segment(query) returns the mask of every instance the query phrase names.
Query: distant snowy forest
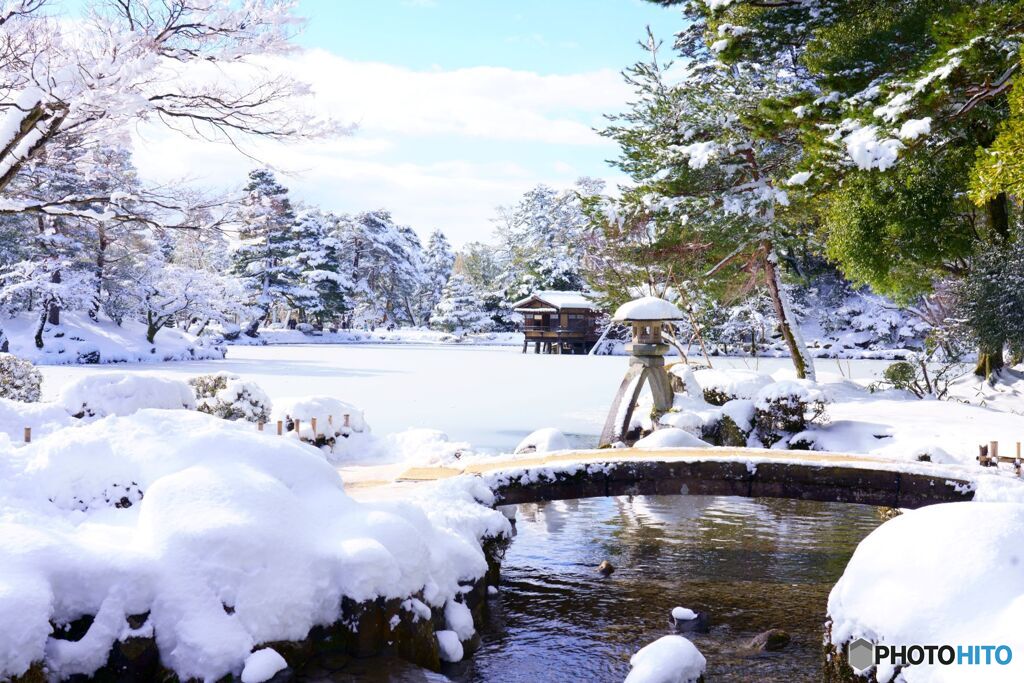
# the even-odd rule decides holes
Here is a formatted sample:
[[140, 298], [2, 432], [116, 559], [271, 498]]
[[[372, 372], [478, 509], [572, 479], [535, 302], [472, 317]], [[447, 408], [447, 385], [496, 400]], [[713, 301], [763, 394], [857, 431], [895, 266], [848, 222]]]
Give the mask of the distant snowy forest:
[[[249, 3], [232, 10], [177, 0], [152, 4], [98, 3], [80, 27], [52, 19], [45, 0], [22, 0], [3, 4], [7, 49], [0, 59], [4, 116], [0, 131], [0, 348], [65, 351], [83, 328], [65, 326], [68, 319], [116, 326], [153, 345], [169, 330], [204, 339], [259, 338], [261, 328], [290, 326], [302, 331], [423, 327], [459, 334], [517, 329], [510, 303], [535, 290], [585, 290], [608, 309], [631, 297], [652, 293], [676, 301], [688, 317], [676, 325], [676, 341], [707, 353], [789, 353], [800, 376], [813, 376], [813, 356], [903, 348], [946, 358], [975, 355], [984, 374], [1024, 355], [1024, 257], [1019, 206], [1019, 91], [1010, 88], [1020, 56], [1004, 15], [981, 1], [962, 25], [980, 26], [984, 38], [938, 44], [928, 29], [931, 9], [883, 12], [877, 18], [899, 61], [881, 64], [852, 44], [815, 40], [860, 19], [834, 2], [818, 13], [811, 2], [771, 4], [662, 0], [681, 7], [687, 21], [672, 50], [647, 36], [648, 59], [624, 71], [637, 96], [600, 131], [621, 149], [614, 165], [632, 181], [616, 189], [588, 177], [567, 190], [538, 185], [510, 205], [497, 208], [489, 239], [452, 248], [441, 226], [404, 226], [384, 207], [351, 207], [343, 214], [290, 200], [286, 179], [258, 167], [227, 197], [180, 185], [154, 186], [141, 180], [132, 163], [132, 126], [162, 125], [193, 137], [242, 147], [252, 138], [291, 140], [350, 132], [305, 110], [306, 86], [249, 65], [251, 56], [286, 51], [301, 23], [276, 2]], [[75, 351], [85, 361], [96, 357], [84, 346]]]

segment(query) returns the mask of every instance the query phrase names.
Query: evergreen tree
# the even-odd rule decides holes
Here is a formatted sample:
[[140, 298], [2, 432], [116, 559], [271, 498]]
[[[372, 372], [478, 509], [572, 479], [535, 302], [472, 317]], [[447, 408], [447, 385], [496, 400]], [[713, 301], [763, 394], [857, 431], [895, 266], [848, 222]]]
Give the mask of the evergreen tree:
[[442, 296], [431, 315], [431, 326], [436, 329], [458, 334], [481, 332], [489, 329], [489, 317], [475, 291], [460, 274], [453, 274], [444, 288]]
[[347, 301], [351, 284], [347, 278], [339, 272], [342, 264], [341, 242], [331, 229], [331, 218], [315, 210], [307, 210], [300, 213], [296, 220], [294, 230], [295, 251], [286, 259], [297, 275], [297, 291], [302, 293], [291, 298], [299, 309], [303, 320], [310, 316], [322, 325], [339, 317], [347, 311]]
[[273, 306], [297, 295], [301, 298], [306, 292], [297, 288], [298, 274], [289, 258], [297, 249], [293, 228], [295, 216], [286, 188], [279, 184], [271, 171], [264, 169], [256, 169], [249, 173], [249, 182], [244, 189], [245, 194], [239, 214], [239, 238], [241, 243], [233, 253], [233, 272], [240, 277], [249, 296], [249, 302], [256, 314], [244, 330], [248, 336], [256, 336], [259, 324], [270, 321]]
[[427, 320], [430, 314], [441, 298], [444, 287], [451, 275], [456, 258], [444, 233], [439, 230], [434, 230], [430, 236], [424, 256], [423, 274], [419, 300], [419, 306], [421, 311], [420, 320]]

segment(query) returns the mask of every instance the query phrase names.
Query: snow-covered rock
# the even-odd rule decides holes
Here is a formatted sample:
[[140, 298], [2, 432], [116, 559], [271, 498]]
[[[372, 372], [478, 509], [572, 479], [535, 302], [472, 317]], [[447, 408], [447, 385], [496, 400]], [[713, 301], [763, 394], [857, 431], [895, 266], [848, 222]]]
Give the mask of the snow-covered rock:
[[[861, 636], [875, 643], [977, 645], [1010, 645], [1014, 655], [1024, 651], [1024, 503], [949, 503], [905, 512], [881, 525], [860, 543], [828, 600], [832, 644], [840, 646]], [[1024, 659], [1014, 656], [1009, 665], [971, 666], [914, 665], [903, 668], [900, 677], [908, 683], [933, 682], [1024, 681]], [[892, 666], [883, 666], [875, 678], [884, 683], [894, 675]]]
[[287, 662], [277, 651], [271, 648], [264, 648], [255, 651], [246, 659], [241, 676], [241, 683], [264, 683], [272, 678], [279, 672], [287, 668]]
[[57, 401], [74, 417], [104, 417], [110, 415], [126, 416], [147, 408], [195, 410], [196, 406], [195, 396], [187, 383], [177, 380], [137, 373], [104, 373], [84, 376], [64, 387]]
[[442, 630], [435, 633], [439, 645], [440, 655], [440, 659], [445, 662], [455, 663], [461, 661], [464, 656], [464, 649], [457, 633], [451, 630]]
[[672, 608], [671, 614], [672, 618], [677, 621], [689, 621], [697, 618], [698, 614], [690, 609], [679, 606]]
[[646, 296], [626, 303], [620, 306], [615, 312], [612, 320], [619, 321], [636, 320], [640, 321], [671, 320], [680, 320], [685, 317], [678, 307], [662, 298], [651, 296]]
[[[183, 678], [215, 679], [240, 673], [257, 643], [305, 639], [311, 627], [339, 620], [342, 595], [360, 603], [375, 598], [407, 598], [421, 591], [429, 605], [440, 608], [460, 594], [462, 583], [485, 575], [488, 567], [479, 541], [482, 537], [511, 531], [504, 515], [476, 501], [494, 502], [481, 481], [449, 481], [410, 500], [360, 505], [345, 494], [338, 472], [314, 449], [295, 440], [257, 433], [250, 425], [225, 421], [195, 411], [143, 410], [126, 417], [108, 417], [61, 431], [22, 447], [0, 442], [0, 678], [23, 674], [31, 663], [44, 661], [52, 676], [88, 675], [104, 664], [111, 645], [126, 632], [126, 615], [150, 614], [143, 629], [155, 635], [163, 663]], [[84, 615], [96, 615], [87, 636], [78, 642], [51, 640], [51, 623], [65, 624]]]
[[568, 440], [562, 432], [555, 428], [542, 428], [531, 433], [518, 444], [514, 450], [514, 454], [540, 453], [567, 450], [571, 447]]
[[760, 390], [774, 382], [773, 378], [769, 375], [758, 373], [754, 371], [738, 369], [723, 370], [717, 369], [701, 369], [693, 372], [695, 378], [706, 399], [716, 399], [712, 402], [720, 405], [731, 399], [754, 399]]
[[624, 683], [693, 683], [702, 676], [706, 668], [706, 659], [687, 638], [677, 635], [667, 635], [642, 648], [630, 658], [631, 669]]
[[688, 447], [707, 447], [711, 445], [686, 431], [675, 427], [664, 427], [635, 442], [634, 447], [644, 449]]

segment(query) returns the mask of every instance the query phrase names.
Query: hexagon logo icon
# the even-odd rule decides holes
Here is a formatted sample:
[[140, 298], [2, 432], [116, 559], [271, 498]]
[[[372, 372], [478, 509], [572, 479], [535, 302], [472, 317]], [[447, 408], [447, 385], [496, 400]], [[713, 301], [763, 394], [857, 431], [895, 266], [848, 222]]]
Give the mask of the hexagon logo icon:
[[847, 654], [848, 661], [851, 667], [858, 673], [874, 665], [874, 645], [866, 639], [861, 637], [849, 643]]

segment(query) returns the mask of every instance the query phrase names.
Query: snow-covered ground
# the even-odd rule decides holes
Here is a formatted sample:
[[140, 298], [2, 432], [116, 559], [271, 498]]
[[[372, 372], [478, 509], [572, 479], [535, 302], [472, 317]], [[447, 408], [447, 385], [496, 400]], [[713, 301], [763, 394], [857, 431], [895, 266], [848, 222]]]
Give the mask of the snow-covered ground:
[[218, 359], [224, 356], [224, 346], [211, 344], [207, 338], [200, 339], [176, 329], [171, 328], [159, 330], [152, 344], [146, 341], [146, 326], [134, 320], [126, 320], [120, 326], [101, 313], [94, 322], [87, 314], [76, 312], [63, 312], [60, 326], [46, 325], [43, 333], [44, 347], [36, 348], [35, 336], [38, 319], [36, 314], [23, 314], [2, 320], [4, 332], [9, 336], [10, 352], [38, 364], [147, 363], [201, 359]]

